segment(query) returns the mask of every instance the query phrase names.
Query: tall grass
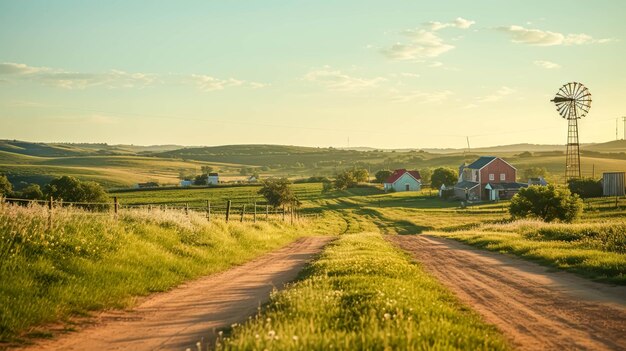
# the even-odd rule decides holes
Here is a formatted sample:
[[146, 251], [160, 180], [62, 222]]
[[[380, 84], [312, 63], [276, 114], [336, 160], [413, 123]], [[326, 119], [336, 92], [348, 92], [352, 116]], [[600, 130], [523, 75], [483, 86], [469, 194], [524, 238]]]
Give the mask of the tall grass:
[[51, 223], [46, 208], [39, 206], [24, 207], [0, 203], [0, 317], [0, 341], [10, 341], [39, 325], [98, 309], [132, 306], [134, 297], [168, 289], [188, 279], [223, 270], [287, 243], [302, 235], [340, 231], [341, 227], [304, 221], [293, 225], [278, 221], [251, 223], [225, 222], [215, 219], [209, 224], [204, 216], [193, 213], [186, 215], [183, 211], [135, 210], [122, 211], [117, 220], [109, 213], [95, 213], [73, 208], [55, 208]]
[[492, 327], [483, 323], [477, 315], [458, 303], [452, 295], [404, 254], [395, 249], [378, 234], [359, 234], [342, 235], [336, 242], [326, 249], [320, 259], [314, 262], [304, 274], [303, 279], [282, 292], [274, 293], [267, 308], [242, 326], [235, 326], [230, 336], [223, 335], [217, 341], [217, 348], [223, 350], [391, 350], [459, 349], [468, 350], [496, 350], [507, 349], [507, 345], [500, 334]]

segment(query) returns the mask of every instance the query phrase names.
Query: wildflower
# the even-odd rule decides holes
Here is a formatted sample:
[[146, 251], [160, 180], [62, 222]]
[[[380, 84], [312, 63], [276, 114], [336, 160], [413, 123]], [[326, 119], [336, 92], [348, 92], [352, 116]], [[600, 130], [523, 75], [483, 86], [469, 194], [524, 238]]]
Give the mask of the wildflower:
[[298, 340], [298, 336], [294, 335], [293, 334], [292, 339], [293, 341], [297, 342]]
[[391, 315], [389, 313], [385, 313], [384, 315], [384, 319], [386, 320], [390, 319]]

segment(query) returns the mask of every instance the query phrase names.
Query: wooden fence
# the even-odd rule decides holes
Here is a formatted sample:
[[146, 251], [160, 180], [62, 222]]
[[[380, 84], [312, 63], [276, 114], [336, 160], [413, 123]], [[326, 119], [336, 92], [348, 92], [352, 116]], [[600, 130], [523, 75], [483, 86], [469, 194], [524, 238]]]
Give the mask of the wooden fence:
[[104, 214], [112, 213], [116, 219], [119, 213], [126, 209], [161, 210], [174, 210], [183, 211], [187, 215], [193, 212], [203, 214], [209, 222], [214, 219], [222, 217], [226, 221], [253, 222], [275, 220], [288, 221], [293, 223], [305, 218], [317, 218], [320, 214], [312, 213], [305, 213], [293, 203], [279, 207], [273, 207], [266, 203], [234, 204], [229, 199], [225, 203], [215, 204], [207, 200], [204, 206], [191, 206], [187, 203], [166, 204], [162, 203], [142, 204], [122, 204], [115, 196], [111, 202], [69, 202], [55, 199], [51, 197], [47, 200], [32, 200], [0, 197], [0, 203], [29, 204], [37, 204], [48, 207], [51, 222], [55, 207], [76, 207], [88, 210], [93, 213], [100, 213]]

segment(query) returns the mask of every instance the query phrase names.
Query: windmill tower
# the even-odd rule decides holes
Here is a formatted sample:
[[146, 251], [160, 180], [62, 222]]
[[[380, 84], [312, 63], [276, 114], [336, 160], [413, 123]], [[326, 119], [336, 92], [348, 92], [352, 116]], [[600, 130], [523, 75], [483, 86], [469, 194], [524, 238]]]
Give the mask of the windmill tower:
[[578, 124], [578, 119], [586, 116], [589, 111], [591, 104], [591, 95], [588, 90], [583, 84], [576, 82], [572, 82], [564, 85], [560, 88], [555, 97], [551, 102], [555, 103], [558, 113], [568, 121], [568, 133], [566, 157], [566, 169], [565, 174], [566, 182], [572, 179], [581, 178], [580, 161]]

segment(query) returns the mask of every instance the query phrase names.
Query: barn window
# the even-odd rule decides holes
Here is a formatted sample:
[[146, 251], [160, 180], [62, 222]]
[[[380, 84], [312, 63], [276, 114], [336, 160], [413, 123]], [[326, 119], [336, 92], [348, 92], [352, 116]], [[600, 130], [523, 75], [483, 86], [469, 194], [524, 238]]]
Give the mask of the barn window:
[[500, 175], [500, 179], [501, 181], [505, 181], [506, 180], [506, 176], [505, 173], [501, 173]]
[[490, 181], [494, 181], [495, 179], [495, 175], [493, 174], [489, 174], [489, 179]]

